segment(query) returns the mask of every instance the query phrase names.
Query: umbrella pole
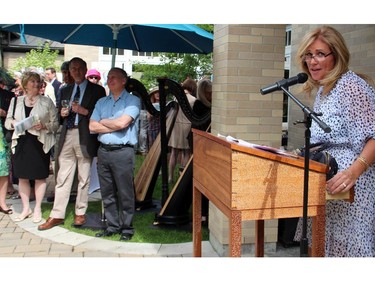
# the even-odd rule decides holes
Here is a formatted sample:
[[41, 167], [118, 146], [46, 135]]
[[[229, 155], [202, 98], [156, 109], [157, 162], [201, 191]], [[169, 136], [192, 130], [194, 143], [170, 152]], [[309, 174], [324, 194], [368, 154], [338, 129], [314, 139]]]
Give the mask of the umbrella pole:
[[116, 29], [113, 29], [113, 40], [112, 57], [112, 68], [115, 67], [115, 61], [117, 49], [117, 42], [118, 32], [120, 32]]

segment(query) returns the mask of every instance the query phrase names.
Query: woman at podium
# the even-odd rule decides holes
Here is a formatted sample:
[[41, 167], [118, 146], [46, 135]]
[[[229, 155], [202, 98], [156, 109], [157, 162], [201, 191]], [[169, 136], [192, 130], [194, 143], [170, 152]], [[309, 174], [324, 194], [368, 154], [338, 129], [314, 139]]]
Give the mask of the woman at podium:
[[[327, 193], [336, 194], [353, 189], [355, 194], [353, 203], [343, 200], [329, 200], [326, 204], [326, 224], [325, 255], [331, 257], [375, 257], [375, 168], [373, 164], [375, 160], [375, 93], [373, 81], [365, 76], [349, 70], [350, 53], [342, 36], [336, 29], [328, 26], [323, 26], [312, 31], [305, 35], [297, 52], [297, 60], [302, 70], [308, 74], [308, 79], [303, 86], [304, 93], [312, 94], [314, 90], [317, 91], [314, 104], [314, 112], [322, 112], [321, 120], [327, 124], [333, 130], [329, 133], [325, 133], [314, 121], [311, 128], [311, 143], [325, 142], [330, 144], [328, 151], [336, 160], [339, 166], [338, 173], [331, 179], [327, 181]], [[295, 239], [299, 240], [301, 236], [301, 224], [298, 225]]]

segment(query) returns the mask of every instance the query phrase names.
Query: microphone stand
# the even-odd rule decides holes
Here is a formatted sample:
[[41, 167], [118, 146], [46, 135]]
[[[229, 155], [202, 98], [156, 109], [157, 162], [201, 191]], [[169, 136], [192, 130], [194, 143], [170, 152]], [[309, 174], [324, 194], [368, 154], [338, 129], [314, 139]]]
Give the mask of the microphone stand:
[[282, 86], [280, 87], [284, 93], [288, 95], [298, 106], [300, 106], [304, 114], [304, 121], [298, 121], [297, 123], [305, 123], [305, 144], [304, 167], [304, 182], [303, 205], [303, 215], [302, 236], [300, 244], [300, 257], [308, 257], [308, 250], [307, 227], [307, 220], [308, 198], [308, 182], [309, 178], [310, 144], [311, 131], [310, 131], [312, 120], [316, 121], [320, 127], [326, 133], [332, 132], [329, 126], [328, 126], [322, 121], [317, 117], [323, 115], [320, 113], [316, 113], [310, 110], [310, 108], [304, 105], [296, 98], [285, 88]]

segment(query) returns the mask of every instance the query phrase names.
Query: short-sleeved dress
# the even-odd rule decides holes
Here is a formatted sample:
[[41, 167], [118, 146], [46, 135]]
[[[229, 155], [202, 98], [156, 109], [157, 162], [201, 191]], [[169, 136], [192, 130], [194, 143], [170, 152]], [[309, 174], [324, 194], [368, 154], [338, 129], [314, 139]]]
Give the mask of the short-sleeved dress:
[[[350, 166], [360, 154], [367, 140], [375, 138], [375, 90], [352, 71], [348, 71], [338, 81], [333, 89], [326, 95], [322, 95], [322, 87], [318, 92], [315, 100], [314, 111], [323, 113], [321, 119], [332, 129], [331, 133], [325, 133], [314, 121], [311, 128], [311, 143], [328, 142], [333, 146], [328, 150], [335, 158], [339, 166], [339, 171], [344, 170]], [[367, 171], [360, 176], [355, 185], [355, 198], [353, 203], [341, 200], [331, 200], [326, 202], [326, 241], [325, 252], [326, 256], [343, 257], [375, 257], [375, 165], [371, 165]], [[302, 225], [300, 219], [295, 238], [301, 240]], [[309, 228], [311, 228], [311, 220], [309, 220]], [[309, 239], [311, 232], [309, 231]]]

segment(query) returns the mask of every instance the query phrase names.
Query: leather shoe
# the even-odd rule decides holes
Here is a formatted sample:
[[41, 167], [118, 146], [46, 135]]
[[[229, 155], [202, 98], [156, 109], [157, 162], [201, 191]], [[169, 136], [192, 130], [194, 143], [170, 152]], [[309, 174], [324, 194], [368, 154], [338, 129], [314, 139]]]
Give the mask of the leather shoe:
[[114, 235], [118, 233], [108, 231], [106, 230], [103, 231], [95, 234], [95, 237], [109, 237]]
[[38, 226], [38, 230], [47, 230], [58, 225], [63, 224], [64, 224], [64, 219], [55, 218], [49, 217], [46, 222]]
[[84, 215], [75, 215], [74, 222], [74, 226], [81, 226], [85, 224], [86, 222], [86, 216]]
[[120, 239], [120, 241], [128, 241], [132, 239], [133, 235], [128, 233], [122, 233]]

